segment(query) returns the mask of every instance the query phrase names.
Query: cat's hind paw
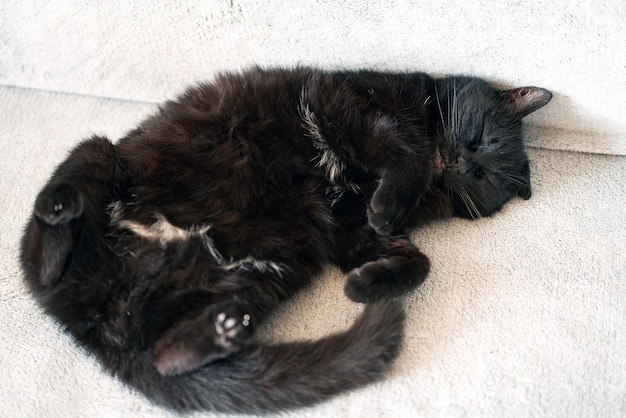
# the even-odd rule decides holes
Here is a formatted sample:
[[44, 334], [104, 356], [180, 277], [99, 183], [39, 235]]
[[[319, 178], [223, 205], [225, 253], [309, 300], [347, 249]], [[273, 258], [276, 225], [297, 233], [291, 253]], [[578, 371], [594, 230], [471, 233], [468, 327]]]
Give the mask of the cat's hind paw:
[[73, 187], [67, 184], [62, 183], [48, 186], [41, 191], [36, 200], [34, 207], [34, 214], [41, 220], [50, 225], [64, 224], [82, 215], [84, 206], [83, 196]]
[[249, 309], [244, 305], [234, 301], [228, 301], [208, 307], [202, 315], [190, 320], [183, 321], [173, 328], [165, 332], [156, 343], [153, 352], [156, 369], [163, 375], [174, 375], [189, 372], [209, 363], [226, 358], [240, 351], [247, 346], [253, 334], [253, 319]]
[[252, 319], [250, 314], [245, 311], [247, 310], [236, 305], [217, 313], [214, 323], [215, 331], [215, 336], [214, 340], [215, 344], [226, 349], [237, 351], [250, 337], [252, 333]]

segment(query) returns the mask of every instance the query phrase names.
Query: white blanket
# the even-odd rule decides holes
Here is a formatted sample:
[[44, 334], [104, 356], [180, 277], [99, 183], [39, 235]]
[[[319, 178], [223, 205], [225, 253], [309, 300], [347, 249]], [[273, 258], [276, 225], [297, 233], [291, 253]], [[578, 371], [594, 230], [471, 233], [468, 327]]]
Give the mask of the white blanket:
[[0, 4], [0, 84], [152, 102], [159, 102], [174, 95], [191, 82], [209, 78], [217, 71], [253, 65], [287, 65], [307, 64], [329, 68], [352, 68], [365, 67], [392, 70], [420, 70], [438, 74], [463, 73], [482, 76], [507, 86], [533, 84], [548, 88], [556, 95], [551, 105], [530, 119], [536, 125], [572, 131], [566, 136], [551, 135], [551, 142], [537, 141], [542, 146], [570, 150], [626, 154], [626, 3], [622, 0], [575, 1], [565, 0], [537, 0], [533, 2], [462, 0], [381, 0], [336, 2], [319, 0], [293, 2], [289, 0], [138, 1], [112, 0], [89, 6], [82, 0], [55, 2], [43, 0], [24, 0]]

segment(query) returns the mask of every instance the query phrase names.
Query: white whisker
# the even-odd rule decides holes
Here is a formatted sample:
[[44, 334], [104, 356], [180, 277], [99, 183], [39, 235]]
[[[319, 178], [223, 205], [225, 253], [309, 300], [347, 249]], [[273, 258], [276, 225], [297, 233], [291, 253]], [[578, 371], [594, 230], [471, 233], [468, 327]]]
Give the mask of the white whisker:
[[482, 217], [482, 216], [475, 203], [471, 196], [463, 186], [462, 186], [459, 194], [470, 215], [474, 219], [478, 219]]
[[435, 86], [435, 91], [436, 99], [440, 117], [444, 132], [444, 136], [448, 137], [447, 136], [448, 131], [447, 129], [447, 125], [446, 125], [444, 116], [442, 111], [440, 99], [438, 89], [436, 83]]
[[456, 83], [456, 79], [453, 84], [452, 108], [451, 112], [452, 114], [452, 130], [455, 141], [458, 136], [458, 129], [460, 125], [458, 107], [457, 94]]
[[508, 173], [501, 173], [501, 176], [505, 181], [510, 183], [514, 185], [522, 186], [526, 186], [527, 182], [525, 178], [521, 177]]

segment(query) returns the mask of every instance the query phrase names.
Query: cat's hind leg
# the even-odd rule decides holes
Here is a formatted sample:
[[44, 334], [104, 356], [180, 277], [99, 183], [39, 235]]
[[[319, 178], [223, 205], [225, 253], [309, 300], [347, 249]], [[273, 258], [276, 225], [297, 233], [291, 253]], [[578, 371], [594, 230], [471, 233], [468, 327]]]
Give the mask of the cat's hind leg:
[[39, 219], [47, 224], [52, 226], [65, 224], [74, 219], [82, 215], [84, 204], [83, 196], [72, 186], [64, 183], [52, 184], [47, 186], [41, 191], [36, 200], [34, 207], [34, 213]]
[[22, 241], [20, 256], [26, 280], [32, 288], [54, 286], [60, 281], [71, 260], [71, 255], [79, 235], [95, 237], [101, 232], [102, 218], [106, 217], [105, 210], [98, 211], [98, 207], [104, 207], [110, 202], [113, 189], [113, 182], [116, 166], [115, 149], [108, 139], [101, 137], [93, 137], [77, 146], [57, 169], [51, 180], [41, 191], [36, 199], [32, 216], [26, 228]]
[[157, 341], [154, 348], [155, 365], [162, 375], [173, 375], [188, 372], [204, 365], [227, 357], [238, 352], [248, 345], [254, 332], [254, 327], [252, 310], [245, 304], [233, 299], [214, 304], [206, 308], [202, 314], [195, 318], [183, 321], [165, 332]]
[[27, 278], [34, 287], [55, 285], [60, 279], [66, 266], [74, 242], [73, 231], [73, 221], [83, 215], [84, 200], [81, 194], [73, 186], [63, 183], [47, 185], [39, 194], [36, 200], [33, 213], [22, 242], [21, 260], [27, 274]]
[[[297, 274], [285, 265], [277, 264], [268, 269], [259, 262], [241, 262], [232, 272], [219, 280], [212, 281], [208, 286], [216, 292], [197, 296], [198, 291], [189, 290], [192, 294], [181, 293], [175, 300], [169, 298], [166, 303], [160, 302], [162, 309], [157, 309], [158, 313], [179, 305], [182, 310], [189, 309], [190, 303], [202, 303], [203, 297], [207, 304], [197, 315], [179, 321], [162, 333], [155, 343], [153, 352], [155, 365], [161, 374], [174, 375], [192, 371], [206, 364], [227, 358], [243, 350], [252, 343], [256, 327], [282, 302], [300, 289], [307, 277], [312, 277], [317, 268], [313, 266], [301, 265]], [[154, 320], [154, 315], [148, 315]]]

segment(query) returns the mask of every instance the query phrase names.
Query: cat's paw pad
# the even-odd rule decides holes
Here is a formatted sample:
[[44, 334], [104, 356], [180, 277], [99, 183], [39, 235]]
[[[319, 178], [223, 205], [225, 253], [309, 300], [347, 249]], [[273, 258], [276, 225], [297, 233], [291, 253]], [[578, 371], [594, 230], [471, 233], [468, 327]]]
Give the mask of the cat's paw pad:
[[174, 375], [192, 371], [206, 364], [226, 358], [242, 350], [249, 342], [253, 332], [253, 319], [246, 306], [235, 303], [228, 302], [207, 309], [203, 314], [196, 318], [187, 321], [183, 321], [173, 328], [167, 331], [157, 340], [153, 351], [156, 369], [163, 375]]
[[253, 330], [252, 316], [245, 307], [237, 305], [231, 305], [217, 311], [214, 320], [214, 328], [215, 332], [214, 343], [219, 346], [229, 350], [237, 350], [252, 336]]
[[68, 222], [82, 215], [84, 204], [83, 198], [79, 192], [73, 187], [67, 184], [49, 185], [41, 191], [36, 200], [34, 208], [35, 215], [43, 221], [50, 225], [55, 225]]

